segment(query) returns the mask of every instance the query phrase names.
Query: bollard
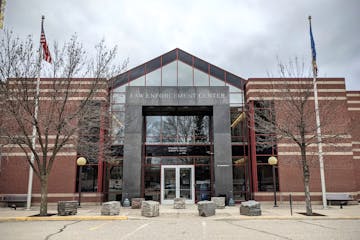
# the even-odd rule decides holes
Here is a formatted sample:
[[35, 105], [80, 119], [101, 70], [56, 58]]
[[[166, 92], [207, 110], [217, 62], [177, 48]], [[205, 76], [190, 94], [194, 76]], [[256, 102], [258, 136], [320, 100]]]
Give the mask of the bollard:
[[289, 196], [290, 207], [291, 217], [293, 215], [292, 206], [292, 196], [290, 193]]

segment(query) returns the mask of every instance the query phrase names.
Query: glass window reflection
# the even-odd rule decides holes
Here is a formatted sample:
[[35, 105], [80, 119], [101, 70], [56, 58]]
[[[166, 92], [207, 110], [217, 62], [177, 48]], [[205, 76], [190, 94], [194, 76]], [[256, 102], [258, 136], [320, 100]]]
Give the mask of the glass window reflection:
[[125, 84], [123, 85], [118, 87], [112, 90], [112, 93], [117, 92], [125, 92], [126, 88], [126, 86], [129, 84]]
[[161, 121], [161, 117], [159, 116], [147, 116], [146, 119], [146, 142], [160, 142], [160, 137]]
[[240, 89], [231, 85], [227, 84], [228, 87], [229, 85], [229, 92], [243, 93], [243, 90]]
[[211, 76], [210, 77], [210, 86], [225, 86], [225, 82], [216, 78], [215, 78]]
[[243, 101], [243, 94], [241, 93], [230, 93], [230, 103], [241, 103], [242, 105]]
[[194, 120], [193, 118], [194, 124], [194, 128], [195, 142], [209, 142], [209, 120], [210, 122], [209, 116], [206, 116], [201, 115], [197, 116], [194, 116]]
[[194, 69], [194, 85], [197, 86], [209, 86], [209, 76], [208, 74], [196, 69]]
[[161, 175], [160, 171], [160, 167], [145, 167], [144, 172], [144, 187], [145, 192], [144, 196], [146, 200], [150, 200], [159, 201], [160, 199], [160, 175]]
[[147, 74], [146, 75], [146, 85], [149, 86], [161, 86], [161, 69], [158, 69], [154, 71]]
[[123, 112], [111, 112], [112, 128], [112, 136], [113, 144], [122, 144], [124, 140], [124, 135], [125, 127], [124, 123], [125, 117], [125, 113]]
[[125, 95], [126, 97], [125, 93], [114, 92], [112, 98], [113, 96], [113, 102], [111, 103], [119, 103], [124, 104], [125, 102]]
[[177, 120], [176, 116], [163, 116], [162, 119], [162, 133], [163, 139], [162, 137], [163, 142], [176, 142], [177, 132]]
[[175, 61], [166, 65], [162, 68], [162, 86], [177, 86], [177, 61]]
[[193, 131], [193, 116], [178, 116], [178, 131], [179, 137], [178, 141], [181, 142], [190, 142], [192, 141]]
[[210, 117], [205, 115], [199, 115], [197, 116], [146, 116], [146, 142], [173, 142], [184, 143], [197, 142], [206, 143], [210, 142], [209, 127]]
[[192, 67], [180, 61], [178, 61], [178, 85], [181, 86], [193, 86], [193, 74]]
[[145, 86], [145, 76], [143, 76], [138, 78], [134, 80], [133, 80], [129, 83], [131, 87], [132, 86]]

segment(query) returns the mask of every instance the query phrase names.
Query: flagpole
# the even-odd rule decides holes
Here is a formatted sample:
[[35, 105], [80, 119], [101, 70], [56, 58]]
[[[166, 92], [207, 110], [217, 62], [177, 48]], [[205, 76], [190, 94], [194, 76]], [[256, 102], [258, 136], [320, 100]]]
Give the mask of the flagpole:
[[[38, 118], [39, 105], [39, 101], [40, 83], [41, 63], [42, 55], [41, 44], [40, 42], [39, 49], [39, 55], [38, 70], [38, 74], [36, 84], [35, 106], [34, 113], [34, 121], [32, 131], [32, 147], [35, 151], [36, 147], [36, 137], [37, 133], [35, 121], [36, 123]], [[31, 206], [32, 187], [33, 185], [33, 169], [31, 165], [29, 165], [28, 189], [27, 196], [27, 210], [30, 210]], [[33, 152], [32, 151], [30, 161], [32, 165], [34, 164], [34, 160], [35, 156]], [[42, 16], [41, 25], [41, 32], [43, 28], [44, 16]]]
[[310, 35], [311, 39], [312, 55], [313, 77], [314, 99], [315, 108], [316, 120], [316, 124], [318, 147], [318, 155], [320, 167], [320, 178], [321, 182], [322, 198], [323, 208], [327, 208], [326, 193], [325, 175], [324, 170], [323, 152], [322, 147], [321, 127], [320, 120], [319, 105], [318, 101], [317, 82], [317, 71], [316, 58], [315, 45], [312, 34], [311, 23], [311, 16], [309, 16]]

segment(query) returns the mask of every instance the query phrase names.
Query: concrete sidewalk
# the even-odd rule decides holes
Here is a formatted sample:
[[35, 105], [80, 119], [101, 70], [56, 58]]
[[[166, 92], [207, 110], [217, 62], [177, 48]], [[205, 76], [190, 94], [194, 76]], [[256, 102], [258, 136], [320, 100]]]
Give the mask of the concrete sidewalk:
[[[206, 219], [235, 219], [254, 220], [258, 219], [279, 220], [318, 219], [316, 220], [337, 219], [347, 219], [360, 220], [360, 205], [355, 205], [343, 206], [343, 210], [338, 206], [330, 206], [326, 209], [323, 209], [321, 205], [313, 205], [313, 212], [325, 216], [306, 216], [299, 213], [305, 213], [305, 205], [301, 204], [297, 204], [293, 206], [293, 215], [291, 215], [289, 205], [287, 204], [280, 204], [279, 207], [273, 207], [272, 203], [262, 202], [261, 204], [262, 216], [244, 216], [239, 213], [239, 205], [232, 207], [225, 207], [225, 209], [216, 209], [216, 216], [207, 217]], [[140, 219], [155, 219], [153, 218], [141, 217], [141, 210], [121, 207], [119, 216], [101, 216], [100, 211], [102, 206], [96, 205], [85, 205], [78, 209], [77, 215], [69, 216], [57, 216], [57, 207], [50, 205], [48, 208], [48, 214], [56, 214], [48, 217], [31, 217], [39, 213], [39, 207], [33, 207], [30, 211], [20, 207], [16, 210], [9, 208], [0, 208], [0, 222], [9, 221], [75, 221], [98, 220], [117, 220]], [[197, 205], [187, 205], [185, 209], [173, 209], [173, 205], [160, 205], [160, 216], [155, 218], [160, 220], [170, 218], [204, 218], [198, 216]]]

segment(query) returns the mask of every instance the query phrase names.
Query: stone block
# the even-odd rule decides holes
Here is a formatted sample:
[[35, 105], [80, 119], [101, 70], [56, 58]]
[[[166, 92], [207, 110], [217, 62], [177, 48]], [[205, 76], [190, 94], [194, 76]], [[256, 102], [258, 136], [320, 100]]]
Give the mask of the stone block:
[[261, 214], [261, 208], [260, 203], [253, 200], [249, 200], [251, 201], [242, 202], [240, 206], [240, 215], [253, 216], [260, 216]]
[[141, 209], [142, 202], [146, 200], [143, 198], [132, 198], [131, 201], [131, 208], [134, 209]]
[[77, 214], [78, 202], [79, 201], [59, 201], [57, 207], [59, 217], [60, 216], [76, 215]]
[[116, 201], [109, 201], [111, 202], [106, 202], [102, 204], [101, 213], [101, 215], [119, 215], [120, 209], [120, 202]]
[[198, 205], [199, 216], [201, 216], [206, 217], [215, 215], [216, 208], [216, 204], [212, 201], [200, 201], [196, 204]]
[[147, 217], [154, 217], [159, 216], [159, 202], [153, 201], [144, 201], [142, 202], [141, 211], [141, 215]]
[[185, 198], [175, 198], [174, 201], [174, 209], [185, 209]]
[[211, 197], [211, 202], [212, 200], [215, 204], [217, 209], [224, 209], [225, 207], [225, 197]]

